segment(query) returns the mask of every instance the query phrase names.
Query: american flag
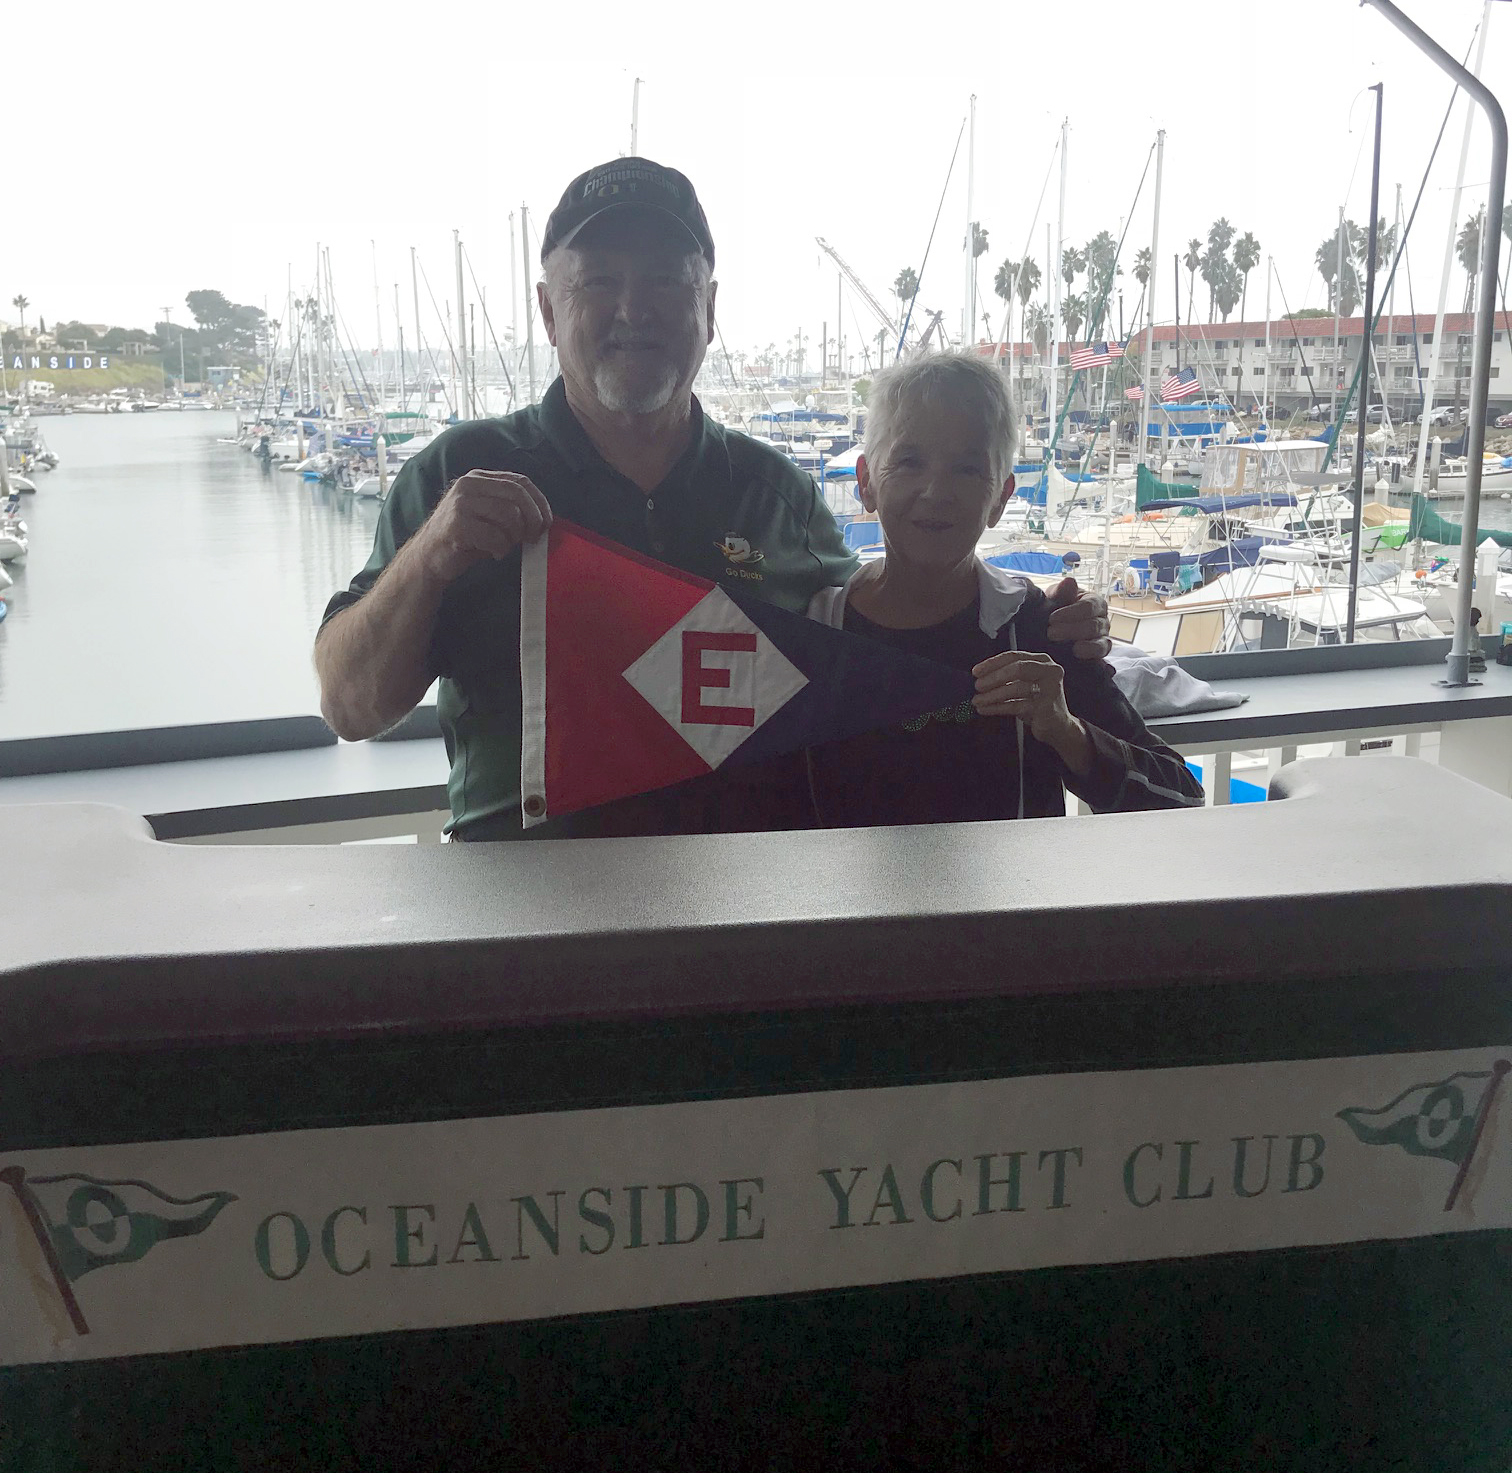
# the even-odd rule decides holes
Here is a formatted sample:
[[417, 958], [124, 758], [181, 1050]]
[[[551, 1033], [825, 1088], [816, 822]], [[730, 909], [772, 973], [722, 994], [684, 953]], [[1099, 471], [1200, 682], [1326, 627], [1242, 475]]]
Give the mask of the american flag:
[[1074, 349], [1070, 356], [1070, 367], [1074, 370], [1084, 369], [1109, 364], [1122, 353], [1122, 345], [1105, 341]]
[[1139, 386], [1133, 386], [1125, 389], [1124, 394], [1126, 399], [1137, 401], [1143, 399], [1143, 389]]
[[1166, 401], [1173, 401], [1186, 398], [1200, 391], [1200, 385], [1195, 369], [1189, 366], [1172, 372], [1166, 376], [1162, 383], [1161, 389], [1162, 399]]

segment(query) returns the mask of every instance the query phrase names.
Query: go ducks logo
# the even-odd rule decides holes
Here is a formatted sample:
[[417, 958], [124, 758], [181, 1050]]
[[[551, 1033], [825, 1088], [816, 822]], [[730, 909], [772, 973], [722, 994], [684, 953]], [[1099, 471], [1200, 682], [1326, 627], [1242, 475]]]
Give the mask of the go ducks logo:
[[23, 1256], [22, 1268], [56, 1330], [70, 1325], [76, 1335], [90, 1332], [74, 1292], [72, 1283], [96, 1268], [137, 1262], [163, 1240], [202, 1234], [235, 1195], [219, 1190], [180, 1200], [140, 1180], [102, 1180], [84, 1174], [29, 1178], [18, 1165], [0, 1169], [0, 1184], [10, 1189], [11, 1207], [19, 1213], [18, 1231], [8, 1235]]
[[725, 570], [726, 575], [754, 581], [763, 578], [762, 574], [753, 568], [764, 560], [764, 553], [753, 546], [747, 538], [729, 532], [723, 540], [714, 544], [724, 555], [729, 565]]

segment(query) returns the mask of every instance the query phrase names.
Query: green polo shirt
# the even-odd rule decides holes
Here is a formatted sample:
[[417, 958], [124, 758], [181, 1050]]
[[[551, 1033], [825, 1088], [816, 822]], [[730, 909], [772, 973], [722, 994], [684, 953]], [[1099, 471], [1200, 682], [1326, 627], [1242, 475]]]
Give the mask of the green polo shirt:
[[[538, 404], [508, 416], [456, 425], [402, 467], [381, 510], [372, 555], [347, 589], [331, 598], [325, 619], [360, 600], [458, 476], [478, 468], [529, 475], [557, 515], [715, 583], [802, 613], [820, 587], [844, 584], [856, 565], [812, 478], [768, 446], [708, 420], [694, 398], [691, 444], [661, 485], [648, 494], [602, 460], [571, 412], [560, 377]], [[440, 678], [438, 712], [451, 764], [449, 798], [458, 837], [519, 835], [521, 712], [519, 645], [520, 558], [477, 563], [450, 586], [443, 597], [431, 651], [432, 670]], [[733, 562], [722, 548], [741, 538], [752, 552]]]

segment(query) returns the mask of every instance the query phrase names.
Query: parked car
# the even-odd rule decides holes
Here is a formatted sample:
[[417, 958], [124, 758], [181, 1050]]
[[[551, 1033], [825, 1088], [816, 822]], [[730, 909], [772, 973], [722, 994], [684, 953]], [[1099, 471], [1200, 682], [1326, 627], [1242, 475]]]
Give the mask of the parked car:
[[1495, 421], [1495, 428], [1504, 429], [1512, 428], [1512, 411], [1498, 417]]
[[1461, 415], [1453, 406], [1439, 406], [1432, 410], [1429, 419], [1430, 426], [1443, 426], [1459, 422]]

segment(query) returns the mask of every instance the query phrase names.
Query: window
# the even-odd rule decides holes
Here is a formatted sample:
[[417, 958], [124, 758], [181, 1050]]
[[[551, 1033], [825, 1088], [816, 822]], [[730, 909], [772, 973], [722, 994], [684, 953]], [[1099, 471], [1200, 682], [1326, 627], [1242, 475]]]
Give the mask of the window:
[[1215, 340], [1212, 346], [1216, 351], [1225, 349], [1227, 345], [1225, 340]]
[[1409, 365], [1404, 366], [1398, 366], [1394, 368], [1393, 377], [1398, 380], [1403, 380], [1410, 379], [1413, 375], [1413, 368]]
[[1395, 338], [1395, 344], [1398, 346], [1411, 346], [1414, 338], [1409, 334], [1398, 334]]
[[1422, 334], [1422, 341], [1425, 346], [1431, 345], [1433, 341], [1433, 332]]
[[1489, 368], [1489, 377], [1494, 378], [1499, 377], [1499, 367], [1494, 365]]
[[1279, 377], [1284, 380], [1292, 380], [1295, 376], [1295, 369], [1288, 366], [1283, 366], [1278, 371]]
[[1467, 380], [1472, 376], [1473, 368], [1471, 365], [1456, 365], [1454, 372], [1454, 378], [1462, 380]]
[[1306, 377], [1311, 377], [1313, 370], [1311, 366], [1305, 364], [1301, 366], [1301, 373]]
[[1243, 371], [1242, 368], [1236, 365], [1231, 370], [1232, 374], [1237, 377], [1241, 375]]
[[1266, 375], [1266, 368], [1262, 366], [1257, 366], [1251, 370], [1252, 375], [1257, 377]]
[[1499, 343], [1502, 341], [1503, 335], [1501, 331], [1495, 331], [1493, 334], [1493, 341]]
[[1257, 348], [1263, 348], [1265, 345], [1265, 338], [1254, 338], [1254, 346]]
[[1457, 340], [1459, 345], [1464, 346], [1470, 346], [1473, 342], [1473, 333], [1460, 333]]
[[1309, 347], [1314, 345], [1314, 337], [1303, 337], [1301, 341], [1304, 347]]

